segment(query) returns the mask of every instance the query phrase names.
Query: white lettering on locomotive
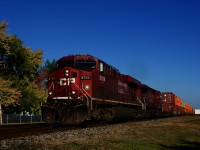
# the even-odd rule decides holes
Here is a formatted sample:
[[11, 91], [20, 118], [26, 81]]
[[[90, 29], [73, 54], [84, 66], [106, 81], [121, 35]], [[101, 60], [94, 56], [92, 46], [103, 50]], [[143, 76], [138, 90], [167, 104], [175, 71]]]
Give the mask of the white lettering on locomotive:
[[70, 83], [75, 83], [75, 78], [68, 78], [68, 81], [72, 82]]
[[81, 76], [80, 79], [83, 80], [90, 80], [90, 76]]
[[66, 83], [67, 79], [65, 78], [60, 78], [60, 83], [59, 81], [60, 86], [66, 86], [68, 84]]
[[66, 86], [68, 84], [69, 85], [71, 83], [75, 83], [75, 78], [67, 78], [69, 79], [65, 78], [60, 78], [60, 81], [59, 82], [60, 86]]

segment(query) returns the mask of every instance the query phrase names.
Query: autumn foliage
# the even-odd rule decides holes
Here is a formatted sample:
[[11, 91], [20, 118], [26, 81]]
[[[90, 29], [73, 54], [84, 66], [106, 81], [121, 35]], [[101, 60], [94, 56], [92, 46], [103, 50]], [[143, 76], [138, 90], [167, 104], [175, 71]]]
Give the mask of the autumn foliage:
[[23, 41], [19, 39], [16, 35], [10, 35], [6, 29], [8, 24], [4, 20], [0, 24], [0, 84], [0, 105], [6, 106], [16, 104], [20, 107], [21, 111], [28, 111], [31, 113], [36, 113], [40, 112], [40, 105], [46, 98], [46, 91], [39, 89], [35, 81], [36, 77], [40, 74], [40, 68], [43, 61], [42, 57], [43, 53], [40, 49], [33, 50], [29, 47], [23, 45]]

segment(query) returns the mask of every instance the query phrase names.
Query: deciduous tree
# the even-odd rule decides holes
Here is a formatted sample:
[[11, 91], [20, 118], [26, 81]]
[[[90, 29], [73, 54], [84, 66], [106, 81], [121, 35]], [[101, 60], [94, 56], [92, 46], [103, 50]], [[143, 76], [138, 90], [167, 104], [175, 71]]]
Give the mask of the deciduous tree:
[[15, 105], [19, 103], [19, 98], [22, 96], [20, 91], [15, 88], [12, 87], [12, 83], [14, 83], [8, 80], [6, 80], [1, 77], [0, 78], [0, 84], [1, 82], [0, 87], [0, 124], [2, 124], [2, 111], [1, 106]]
[[[43, 54], [41, 50], [39, 49], [33, 51], [31, 48], [23, 45], [23, 41], [20, 39], [15, 35], [9, 35], [6, 29], [7, 25], [8, 24], [4, 21], [0, 23], [0, 76], [7, 80], [12, 82], [12, 88], [17, 89], [22, 92], [21, 93], [20, 103], [19, 104], [21, 108], [21, 110], [24, 110], [34, 112], [39, 112], [40, 102], [44, 100], [45, 91], [40, 91], [42, 90], [38, 88], [35, 83], [35, 78], [38, 73], [38, 69], [39, 69], [43, 60], [42, 56]], [[4, 96], [1, 94], [0, 92], [1, 96]], [[5, 100], [8, 101], [8, 99]]]

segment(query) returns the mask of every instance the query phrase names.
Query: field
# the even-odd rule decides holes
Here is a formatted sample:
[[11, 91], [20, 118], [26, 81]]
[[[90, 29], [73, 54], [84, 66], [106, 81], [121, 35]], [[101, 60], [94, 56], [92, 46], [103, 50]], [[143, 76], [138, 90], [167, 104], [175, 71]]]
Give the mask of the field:
[[114, 133], [107, 137], [101, 136], [95, 140], [87, 139], [93, 141], [92, 143], [88, 143], [86, 144], [82, 143], [74, 142], [63, 144], [62, 148], [81, 149], [115, 149], [128, 150], [128, 149], [132, 150], [136, 149], [140, 150], [149, 149], [200, 149], [200, 117], [193, 117], [189, 116], [185, 117], [168, 118], [165, 120], [151, 121], [147, 121], [139, 123], [133, 124], [127, 124], [123, 127], [128, 129], [122, 132], [120, 131], [113, 131]]
[[[200, 116], [184, 116], [180, 117], [176, 117], [161, 119], [152, 120], [137, 122], [131, 122], [120, 124], [101, 127], [80, 129], [82, 130], [67, 131], [63, 133], [53, 133], [49, 135], [43, 135], [18, 139], [10, 141], [8, 140], [7, 142], [12, 145], [12, 148], [19, 149], [51, 149], [58, 150], [56, 149], [69, 150], [69, 149], [76, 150], [110, 150], [145, 150], [143, 149], [151, 150], [155, 150], [186, 149], [186, 150], [190, 149], [194, 150], [196, 149], [200, 150]], [[21, 144], [14, 143], [19, 142], [19, 139]], [[30, 140], [32, 142], [26, 142]], [[6, 141], [3, 143], [6, 144]], [[36, 138], [37, 140], [33, 139]]]

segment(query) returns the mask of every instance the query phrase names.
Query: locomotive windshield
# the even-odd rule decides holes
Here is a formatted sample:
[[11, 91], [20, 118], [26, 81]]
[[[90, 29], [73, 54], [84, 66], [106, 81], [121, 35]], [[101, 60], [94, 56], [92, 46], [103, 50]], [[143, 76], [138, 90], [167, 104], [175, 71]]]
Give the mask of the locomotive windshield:
[[62, 68], [67, 66], [68, 67], [73, 67], [74, 66], [73, 61], [69, 60], [67, 61], [62, 61], [58, 63], [58, 68]]
[[77, 60], [76, 63], [76, 68], [83, 69], [87, 69], [85, 70], [89, 69], [93, 69], [96, 68], [96, 62], [92, 60]]

